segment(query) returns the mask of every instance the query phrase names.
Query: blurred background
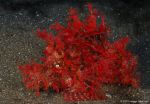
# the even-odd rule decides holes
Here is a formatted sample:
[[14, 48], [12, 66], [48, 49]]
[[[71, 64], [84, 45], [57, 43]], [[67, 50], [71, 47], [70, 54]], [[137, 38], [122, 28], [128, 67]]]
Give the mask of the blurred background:
[[[26, 91], [22, 83], [21, 82], [21, 78], [18, 70], [17, 65], [28, 62], [28, 60], [33, 59], [37, 59], [42, 55], [42, 51], [44, 48], [44, 43], [39, 39], [35, 36], [35, 30], [38, 28], [49, 28], [49, 25], [53, 23], [57, 20], [63, 24], [67, 15], [67, 10], [71, 7], [77, 7], [82, 16], [85, 12], [85, 6], [84, 6], [87, 2], [91, 2], [95, 8], [103, 12], [106, 16], [106, 21], [111, 27], [113, 35], [112, 39], [115, 40], [119, 38], [120, 36], [124, 36], [129, 35], [132, 40], [129, 47], [132, 52], [136, 55], [138, 55], [139, 60], [138, 70], [141, 74], [141, 92], [143, 91], [144, 99], [149, 100], [150, 98], [150, 1], [148, 0], [0, 0], [0, 104], [45, 104], [65, 104], [60, 96], [53, 93], [48, 95], [44, 93], [41, 97], [37, 98], [36, 97], [32, 91]], [[87, 102], [87, 104], [99, 104], [99, 102]]]

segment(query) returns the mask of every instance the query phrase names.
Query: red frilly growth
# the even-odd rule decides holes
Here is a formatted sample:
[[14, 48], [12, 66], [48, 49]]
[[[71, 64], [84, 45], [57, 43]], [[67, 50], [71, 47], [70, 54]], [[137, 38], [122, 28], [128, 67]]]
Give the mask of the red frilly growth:
[[68, 101], [93, 100], [105, 99], [106, 97], [104, 93], [101, 89], [102, 85], [107, 84], [113, 84], [130, 85], [134, 87], [138, 87], [138, 83], [136, 73], [137, 60], [135, 56], [131, 55], [133, 54], [127, 50], [126, 47], [130, 39], [127, 37], [122, 38], [119, 40], [114, 42], [110, 42], [107, 38], [108, 38], [110, 29], [105, 23], [104, 16], [100, 16], [101, 18], [101, 23], [97, 24], [98, 14], [94, 8], [93, 10], [91, 4], [88, 5], [89, 12], [87, 16], [84, 20], [80, 21], [79, 15], [76, 9], [71, 8], [69, 11], [69, 15], [67, 19], [67, 26], [64, 26], [58, 23], [58, 22], [50, 26], [50, 30], [55, 30], [56, 34], [49, 33], [45, 30], [42, 31], [38, 30], [37, 35], [47, 43], [47, 45], [44, 51], [45, 57], [41, 59], [41, 64], [34, 62], [32, 64], [28, 64], [20, 66], [19, 67], [22, 73], [24, 85], [29, 89], [35, 90], [38, 96], [40, 89], [48, 90], [49, 88], [53, 88], [57, 92], [62, 92], [65, 100]]

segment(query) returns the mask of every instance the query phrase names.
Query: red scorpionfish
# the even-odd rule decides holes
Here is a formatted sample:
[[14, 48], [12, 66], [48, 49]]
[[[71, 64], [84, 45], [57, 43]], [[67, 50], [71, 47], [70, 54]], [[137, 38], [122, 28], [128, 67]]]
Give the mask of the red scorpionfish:
[[[125, 86], [129, 85], [136, 88], [139, 87], [138, 78], [136, 72], [137, 62], [137, 58], [130, 51], [125, 48], [129, 42], [129, 37], [124, 37], [120, 39], [113, 42], [110, 42], [108, 38], [110, 33], [110, 29], [108, 25], [106, 25], [104, 16], [100, 15], [97, 10], [93, 8], [91, 4], [87, 5], [89, 12], [83, 20], [80, 19], [77, 10], [73, 8], [69, 9], [69, 14], [67, 18], [67, 26], [64, 26], [57, 22], [51, 25], [50, 29], [55, 31], [55, 35], [51, 32], [47, 32], [46, 29], [42, 31], [37, 29], [37, 35], [46, 42], [47, 45], [44, 51], [45, 56], [41, 58], [41, 63], [33, 62], [29, 64], [22, 65], [18, 66], [21, 71], [23, 82], [27, 89], [31, 89], [35, 91], [37, 96], [40, 95], [40, 89], [47, 90], [51, 88], [58, 92], [62, 93], [65, 101], [72, 101], [95, 100], [102, 100], [107, 98], [103, 90], [102, 91], [102, 86], [108, 84], [120, 84]], [[98, 19], [102, 19], [100, 23], [97, 22]]]

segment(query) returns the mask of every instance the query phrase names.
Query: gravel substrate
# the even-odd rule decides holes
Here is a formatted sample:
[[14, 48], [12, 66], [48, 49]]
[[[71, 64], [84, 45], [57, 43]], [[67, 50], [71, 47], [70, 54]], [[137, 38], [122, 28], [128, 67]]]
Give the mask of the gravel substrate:
[[[48, 93], [42, 92], [40, 97], [36, 97], [32, 91], [26, 91], [21, 81], [21, 77], [18, 70], [17, 66], [21, 64], [26, 63], [30, 60], [34, 59], [37, 60], [42, 55], [42, 51], [44, 48], [44, 42], [35, 36], [35, 32], [37, 28], [47, 28], [48, 30], [49, 25], [53, 23], [57, 20], [63, 23], [67, 14], [68, 8], [73, 7], [77, 7], [81, 12], [85, 12], [82, 6], [84, 3], [76, 2], [73, 0], [73, 3], [69, 2], [63, 2], [59, 3], [55, 2], [40, 2], [40, 4], [36, 4], [36, 0], [31, 3], [27, 0], [29, 2], [24, 4], [24, 0], [20, 1], [22, 6], [16, 3], [20, 0], [15, 0], [9, 3], [2, 0], [3, 2], [0, 1], [0, 104], [101, 104], [126, 104], [133, 103], [129, 101], [142, 101], [138, 104], [146, 104], [150, 99], [150, 53], [150, 7], [146, 1], [144, 1], [138, 6], [133, 6], [133, 3], [127, 3], [122, 0], [114, 0], [114, 2], [102, 2], [102, 0], [93, 3], [95, 7], [103, 11], [106, 15], [106, 20], [112, 28], [114, 36], [113, 35], [113, 40], [117, 39], [119, 36], [123, 36], [128, 35], [132, 38], [132, 42], [129, 47], [133, 53], [139, 55], [139, 63], [138, 70], [141, 74], [141, 89], [126, 88], [119, 86], [108, 86], [104, 87], [107, 92], [109, 97], [108, 101], [94, 101], [86, 102], [68, 103], [64, 102], [62, 96], [51, 91]], [[143, 101], [145, 103], [140, 103]]]

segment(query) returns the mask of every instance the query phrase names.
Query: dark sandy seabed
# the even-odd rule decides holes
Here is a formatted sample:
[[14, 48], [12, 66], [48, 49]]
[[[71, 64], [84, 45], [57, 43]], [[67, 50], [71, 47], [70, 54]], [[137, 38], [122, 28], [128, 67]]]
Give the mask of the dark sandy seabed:
[[42, 92], [40, 97], [36, 97], [32, 91], [26, 91], [21, 81], [21, 77], [17, 68], [17, 65], [28, 62], [31, 58], [37, 60], [42, 55], [42, 51], [44, 48], [44, 42], [37, 38], [34, 33], [37, 28], [48, 28], [50, 24], [54, 23], [56, 19], [63, 23], [67, 14], [68, 8], [73, 7], [77, 7], [82, 14], [84, 12], [84, 8], [85, 0], [24, 0], [0, 0], [0, 104], [147, 104], [150, 99], [150, 37], [150, 5], [149, 0], [91, 0], [94, 6], [102, 11], [106, 14], [106, 20], [111, 27], [114, 35], [112, 40], [118, 39], [119, 35], [124, 36], [128, 34], [132, 39], [132, 41], [129, 47], [133, 53], [139, 55], [139, 63], [138, 70], [141, 74], [141, 89], [126, 88], [119, 86], [108, 86], [104, 87], [109, 97], [108, 101], [88, 101], [84, 102], [70, 103], [64, 102], [62, 96], [51, 91], [48, 92], [50, 93]]

